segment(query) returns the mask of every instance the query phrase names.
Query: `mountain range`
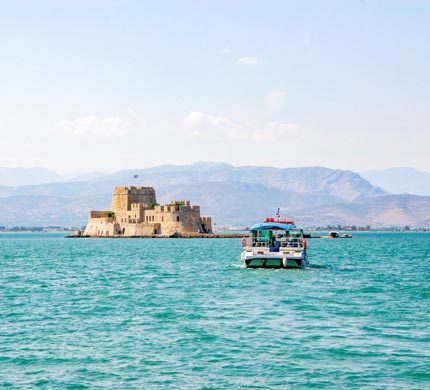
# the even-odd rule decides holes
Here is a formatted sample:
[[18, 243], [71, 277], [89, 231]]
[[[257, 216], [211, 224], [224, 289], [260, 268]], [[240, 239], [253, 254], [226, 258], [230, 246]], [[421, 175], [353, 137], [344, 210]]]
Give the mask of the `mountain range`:
[[430, 172], [425, 172], [417, 170], [413, 168], [398, 167], [395, 167], [383, 170], [377, 170], [360, 172], [360, 175], [376, 186], [379, 186], [392, 193], [403, 194], [409, 194], [426, 196], [430, 196]]
[[[155, 187], [159, 204], [168, 203], [173, 200], [190, 200], [191, 204], [200, 205], [202, 216], [211, 216], [216, 227], [239, 227], [248, 226], [268, 216], [273, 216], [279, 207], [282, 217], [295, 219], [297, 224], [306, 226], [334, 224], [351, 225], [391, 226], [395, 225], [430, 226], [430, 197], [405, 194], [398, 195], [390, 193], [385, 189], [374, 185], [357, 173], [320, 167], [280, 168], [254, 166], [237, 167], [224, 163], [199, 162], [194, 164], [181, 166], [167, 165], [144, 169], [124, 170], [111, 174], [95, 172], [76, 178], [62, 178], [51, 171], [41, 171], [44, 175], [50, 173], [52, 181], [44, 183], [37, 182], [37, 176], [33, 170], [33, 179], [25, 185], [11, 185], [11, 179], [0, 181], [0, 226], [39, 226], [43, 225], [82, 226], [86, 223], [89, 210], [110, 210], [112, 187], [131, 185]], [[23, 184], [30, 173], [24, 170], [22, 176], [15, 172], [15, 183]]]

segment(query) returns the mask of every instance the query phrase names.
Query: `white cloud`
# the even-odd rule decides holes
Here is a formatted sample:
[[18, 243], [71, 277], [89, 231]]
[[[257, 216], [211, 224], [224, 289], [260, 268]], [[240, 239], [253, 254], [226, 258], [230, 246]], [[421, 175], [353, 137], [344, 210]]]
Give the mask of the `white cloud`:
[[243, 57], [239, 59], [238, 58], [237, 63], [244, 65], [258, 65], [263, 63], [263, 61], [258, 57]]
[[231, 138], [235, 137], [238, 131], [238, 125], [234, 124], [229, 118], [217, 116], [210, 115], [202, 112], [191, 112], [184, 120], [184, 125], [186, 129], [190, 130], [190, 136], [215, 135], [223, 135]]
[[102, 117], [94, 115], [84, 116], [78, 117], [72, 120], [63, 120], [56, 123], [56, 128], [63, 132], [77, 136], [83, 136], [92, 135], [100, 137], [119, 137], [130, 132], [134, 125], [132, 122], [124, 120], [118, 116], [106, 117]]
[[228, 139], [232, 140], [239, 139], [245, 139], [256, 142], [269, 142], [283, 137], [287, 137], [298, 134], [297, 127], [293, 124], [277, 122], [271, 122], [262, 124], [248, 123], [236, 123], [226, 117], [216, 116], [200, 112], [191, 112], [184, 120], [184, 127], [188, 130], [190, 137]]
[[270, 92], [264, 97], [266, 102], [272, 110], [277, 110], [279, 109], [284, 105], [285, 101], [286, 93], [282, 91], [278, 90], [274, 90]]

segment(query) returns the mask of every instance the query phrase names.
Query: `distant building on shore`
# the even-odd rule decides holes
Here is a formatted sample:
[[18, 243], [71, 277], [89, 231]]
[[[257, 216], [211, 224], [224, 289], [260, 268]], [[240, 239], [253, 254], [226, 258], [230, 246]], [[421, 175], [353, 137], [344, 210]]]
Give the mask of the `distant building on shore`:
[[83, 235], [95, 237], [117, 237], [166, 236], [186, 234], [212, 233], [212, 222], [210, 217], [200, 217], [200, 206], [192, 206], [189, 201], [174, 201], [166, 205], [157, 205], [155, 190], [151, 187], [140, 187], [131, 186], [127, 187], [114, 187], [111, 211], [89, 211], [89, 220]]

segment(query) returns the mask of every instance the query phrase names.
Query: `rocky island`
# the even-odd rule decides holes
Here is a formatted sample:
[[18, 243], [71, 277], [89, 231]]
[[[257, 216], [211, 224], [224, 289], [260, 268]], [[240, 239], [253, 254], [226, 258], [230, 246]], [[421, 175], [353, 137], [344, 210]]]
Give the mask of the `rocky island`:
[[141, 187], [130, 186], [126, 187], [115, 187], [113, 191], [111, 211], [90, 211], [88, 223], [84, 231], [79, 233], [78, 236], [89, 237], [167, 237], [173, 236], [188, 237], [212, 234], [212, 221], [210, 217], [200, 217], [200, 206], [191, 205], [189, 201], [174, 201], [166, 205], [159, 205], [156, 200], [155, 190], [151, 187]]

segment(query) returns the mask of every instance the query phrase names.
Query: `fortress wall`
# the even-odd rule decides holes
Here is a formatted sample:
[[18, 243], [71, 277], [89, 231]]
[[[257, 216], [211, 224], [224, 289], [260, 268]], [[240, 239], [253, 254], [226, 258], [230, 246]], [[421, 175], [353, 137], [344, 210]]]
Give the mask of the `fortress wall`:
[[127, 223], [122, 225], [122, 235], [126, 237], [129, 236], [137, 236], [137, 224], [129, 223]]
[[138, 236], [136, 237], [145, 236], [150, 236], [154, 234], [160, 234], [161, 229], [160, 224], [144, 223], [128, 223], [124, 225], [123, 226], [123, 232], [124, 232], [123, 236], [127, 237], [131, 237]]
[[134, 219], [140, 222], [141, 221], [144, 219], [144, 210], [148, 207], [147, 204], [132, 203], [130, 211], [127, 212], [127, 217], [130, 219]]
[[112, 218], [94, 218], [90, 219], [83, 234], [84, 236], [101, 237], [111, 237], [120, 234], [120, 225], [114, 222]]
[[180, 213], [177, 211], [172, 211], [174, 212], [169, 212], [163, 213], [163, 222], [167, 223], [171, 223], [178, 222], [178, 217], [180, 220]]
[[145, 210], [142, 217], [143, 222], [148, 223], [162, 222], [160, 216], [160, 214], [164, 214], [156, 211], [158, 210], [154, 210], [152, 209], [150, 210]]

